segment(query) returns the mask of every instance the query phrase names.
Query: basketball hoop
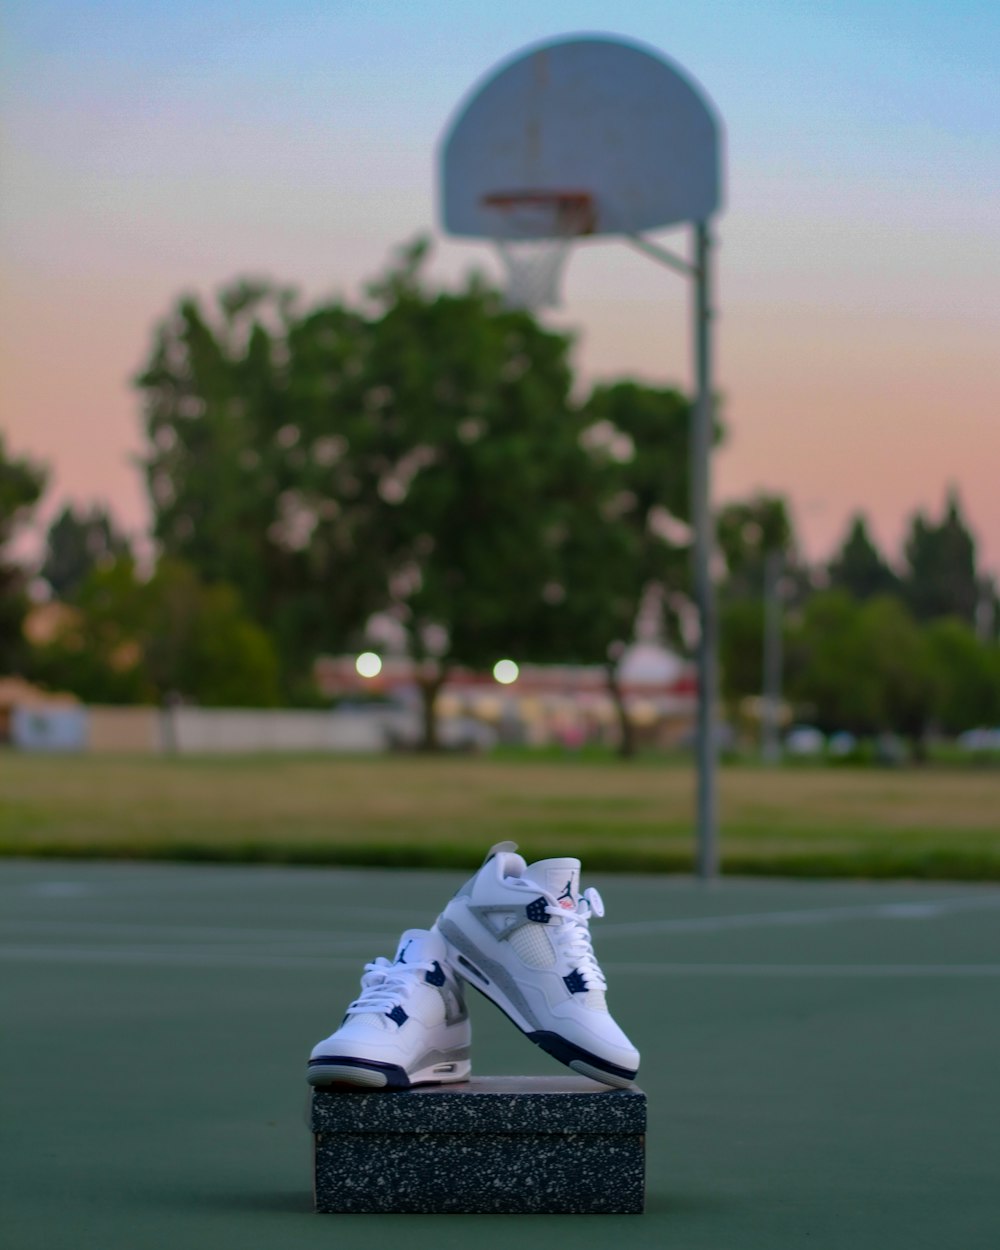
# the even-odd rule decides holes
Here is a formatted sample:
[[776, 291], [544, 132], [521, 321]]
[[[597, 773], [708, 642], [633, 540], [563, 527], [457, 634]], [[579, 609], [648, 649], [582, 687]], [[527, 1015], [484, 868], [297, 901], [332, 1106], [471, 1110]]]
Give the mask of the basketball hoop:
[[508, 278], [505, 300], [508, 307], [533, 311], [545, 307], [558, 306], [560, 301], [559, 282], [571, 245], [576, 238], [594, 232], [595, 222], [593, 199], [589, 193], [576, 191], [519, 191], [487, 194], [480, 201], [498, 226], [491, 235], [507, 270]]

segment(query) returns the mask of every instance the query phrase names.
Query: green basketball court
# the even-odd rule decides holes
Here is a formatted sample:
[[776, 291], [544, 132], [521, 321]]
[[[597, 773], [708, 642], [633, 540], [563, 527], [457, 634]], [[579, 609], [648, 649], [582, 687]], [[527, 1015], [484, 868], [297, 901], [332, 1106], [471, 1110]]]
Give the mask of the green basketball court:
[[[609, 914], [593, 928], [615, 1013], [644, 1053], [640, 1082], [649, 1095], [648, 1208], [644, 1217], [318, 1216], [312, 1214], [304, 1062], [310, 1046], [336, 1026], [367, 958], [390, 952], [402, 928], [429, 923], [462, 876], [454, 873], [7, 861], [0, 866], [5, 1244], [16, 1250], [104, 1247], [257, 1247], [510, 1245], [512, 1238], [551, 1238], [577, 1246], [782, 1247], [994, 1247], [1000, 1225], [1000, 890], [994, 887], [726, 881], [710, 889], [681, 878], [597, 877]], [[474, 998], [475, 1068], [480, 1074], [561, 1071], [486, 1002]]]

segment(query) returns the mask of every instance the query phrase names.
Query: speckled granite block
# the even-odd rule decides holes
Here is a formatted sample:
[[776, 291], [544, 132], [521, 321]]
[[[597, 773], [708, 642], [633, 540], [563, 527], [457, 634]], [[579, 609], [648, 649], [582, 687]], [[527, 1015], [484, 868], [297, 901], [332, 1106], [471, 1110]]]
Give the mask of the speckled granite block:
[[315, 1090], [312, 1103], [312, 1127], [315, 1137], [315, 1209], [325, 1213], [642, 1213], [644, 1201], [644, 1144], [647, 1099], [640, 1089], [611, 1089], [584, 1077], [486, 1077], [452, 1085], [422, 1087], [407, 1091]]

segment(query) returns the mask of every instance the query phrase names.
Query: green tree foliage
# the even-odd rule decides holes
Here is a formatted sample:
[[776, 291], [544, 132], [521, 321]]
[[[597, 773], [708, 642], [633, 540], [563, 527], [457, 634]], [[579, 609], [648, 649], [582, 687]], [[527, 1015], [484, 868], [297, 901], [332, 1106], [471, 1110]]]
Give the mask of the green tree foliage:
[[0, 430], [0, 675], [21, 670], [25, 660], [25, 647], [22, 626], [28, 603], [26, 592], [27, 576], [24, 570], [10, 558], [8, 548], [19, 526], [26, 521], [44, 489], [47, 473], [45, 469], [25, 458], [16, 458], [8, 454], [3, 434]]
[[273, 633], [290, 678], [308, 670], [317, 651], [339, 651], [384, 599], [384, 572], [378, 551], [371, 415], [378, 407], [370, 376], [370, 327], [364, 318], [337, 303], [300, 314], [288, 292], [263, 284], [241, 283], [222, 292], [214, 309], [207, 313], [196, 299], [185, 298], [157, 331], [149, 362], [138, 383], [144, 393], [147, 448], [145, 463], [153, 510], [154, 534], [167, 554], [190, 563], [204, 580], [235, 585], [252, 617]]
[[690, 583], [688, 520], [690, 507], [688, 466], [691, 419], [691, 401], [677, 390], [653, 388], [628, 381], [596, 387], [580, 409], [576, 449], [568, 449], [568, 473], [549, 535], [558, 562], [554, 578], [545, 589], [544, 619], [536, 636], [534, 658], [605, 665], [610, 692], [618, 709], [623, 755], [633, 754], [634, 740], [617, 677], [617, 662], [632, 636], [639, 611], [648, 594], [655, 593], [662, 607], [662, 622], [671, 641], [679, 642], [678, 605], [688, 600]]
[[994, 642], [982, 642], [964, 622], [954, 618], [943, 618], [931, 622], [926, 631], [932, 666], [936, 678], [935, 719], [944, 731], [955, 734], [974, 727], [1000, 724], [1000, 647]]
[[128, 556], [94, 566], [77, 589], [74, 606], [66, 609], [51, 641], [33, 648], [32, 671], [35, 677], [52, 688], [72, 693], [85, 702], [108, 704], [136, 704], [156, 701], [157, 692], [144, 665], [143, 644], [150, 621], [150, 604], [144, 583], [138, 578], [133, 559]]
[[858, 623], [859, 682], [869, 701], [870, 726], [875, 729], [895, 731], [910, 739], [915, 755], [920, 756], [922, 741], [931, 721], [937, 692], [936, 678], [926, 638], [901, 602], [893, 596], [870, 599], [860, 607]]
[[426, 745], [435, 742], [434, 700], [450, 665], [489, 668], [499, 657], [536, 658], [546, 610], [561, 568], [561, 550], [570, 528], [566, 514], [586, 463], [578, 438], [583, 422], [570, 406], [569, 338], [546, 331], [528, 315], [503, 309], [496, 296], [473, 282], [457, 293], [429, 293], [420, 285], [420, 251], [410, 253], [373, 293], [378, 314], [372, 324], [370, 376], [378, 407], [369, 419], [377, 525], [390, 595], [390, 610], [406, 631], [410, 654], [421, 663]]
[[742, 700], [761, 695], [763, 680], [764, 622], [764, 604], [762, 598], [743, 598], [721, 597], [719, 608], [719, 660], [721, 693], [732, 714], [737, 715]]
[[[434, 742], [436, 695], [451, 665], [489, 668], [498, 658], [604, 662], [613, 683], [615, 657], [631, 637], [640, 602], [654, 589], [668, 606], [667, 627], [676, 634], [676, 608], [687, 596], [689, 401], [679, 393], [626, 382], [596, 388], [582, 404], [571, 401], [570, 340], [507, 308], [475, 279], [454, 291], [429, 290], [424, 275], [425, 246], [405, 249], [356, 306], [334, 300], [304, 309], [292, 293], [270, 284], [242, 282], [225, 289], [211, 306], [185, 297], [159, 327], [141, 378], [147, 446], [144, 458], [157, 538], [167, 558], [150, 584], [159, 587], [155, 618], [170, 625], [156, 637], [148, 614], [117, 637], [105, 614], [102, 655], [140, 639], [142, 660], [134, 676], [157, 698], [174, 689], [204, 701], [269, 702], [268, 679], [225, 678], [227, 657], [241, 655], [244, 668], [268, 669], [266, 637], [241, 635], [235, 622], [253, 620], [275, 641], [285, 696], [310, 674], [316, 655], [353, 648], [375, 615], [392, 616], [420, 667], [428, 743]], [[800, 618], [788, 630], [795, 695], [823, 726], [869, 732], [891, 727], [917, 738], [932, 711], [952, 725], [936, 670], [965, 651], [944, 629], [934, 642], [889, 593], [897, 584], [858, 516], [830, 570], [833, 591], [813, 598], [784, 499], [764, 494], [721, 510], [718, 541], [726, 564], [720, 608], [724, 692], [731, 700], [760, 692], [764, 567], [781, 553], [786, 597]], [[920, 622], [948, 615], [972, 622], [977, 592], [973, 545], [953, 497], [941, 525], [915, 520], [902, 592]], [[216, 614], [215, 632], [194, 625]], [[102, 584], [96, 568], [83, 586]]]
[[719, 511], [717, 537], [726, 568], [719, 595], [719, 652], [721, 693], [734, 715], [744, 699], [762, 694], [765, 629], [765, 596], [769, 561], [777, 564], [775, 592], [781, 596], [780, 607], [798, 608], [811, 592], [809, 573], [800, 560], [790, 510], [784, 497], [760, 493], [748, 499], [729, 503]]
[[904, 577], [903, 592], [912, 613], [921, 622], [952, 615], [973, 625], [980, 594], [980, 585], [976, 569], [975, 544], [962, 515], [957, 491], [949, 494], [942, 520], [936, 525], [919, 512], [914, 518], [905, 547], [907, 567]]
[[791, 631], [789, 651], [790, 691], [803, 713], [826, 731], [844, 729], [864, 735], [893, 730], [910, 738], [917, 755], [938, 699], [938, 684], [927, 639], [899, 600], [888, 595], [859, 603], [841, 589], [818, 593], [808, 602], [796, 627]]
[[670, 523], [687, 518], [689, 401], [677, 392], [624, 383], [597, 388], [581, 406], [571, 403], [570, 340], [509, 309], [474, 279], [456, 292], [429, 291], [423, 277], [424, 248], [405, 249], [358, 309], [334, 303], [302, 312], [287, 291], [248, 282], [223, 292], [212, 311], [186, 298], [160, 328], [140, 385], [145, 395], [148, 475], [157, 536], [167, 552], [192, 564], [206, 580], [224, 578], [237, 586], [253, 615], [274, 632], [289, 679], [309, 669], [317, 653], [353, 647], [373, 613], [389, 612], [403, 629], [422, 676], [428, 741], [434, 734], [433, 701], [450, 665], [488, 668], [500, 657], [608, 662], [609, 648], [629, 640], [643, 594], [658, 585], [673, 603], [688, 584], [686, 541]]
[[783, 497], [761, 493], [748, 500], [729, 503], [720, 510], [717, 521], [717, 541], [725, 563], [726, 575], [720, 590], [724, 599], [760, 599], [763, 593], [766, 561], [770, 553], [782, 554], [787, 576], [797, 569], [795, 536], [787, 503]]
[[829, 584], [832, 588], [845, 590], [859, 600], [864, 600], [880, 595], [899, 595], [902, 589], [900, 579], [885, 560], [870, 537], [866, 520], [861, 514], [852, 517], [848, 533], [840, 549], [828, 567]]
[[168, 553], [190, 562], [206, 580], [224, 579], [236, 585], [252, 614], [274, 633], [288, 677], [309, 670], [317, 653], [351, 647], [374, 612], [391, 611], [406, 631], [412, 655], [422, 663], [429, 709], [448, 664], [483, 666], [504, 655], [530, 655], [546, 590], [557, 576], [563, 493], [584, 461], [577, 439], [583, 422], [570, 407], [569, 339], [542, 329], [530, 316], [502, 309], [498, 297], [472, 280], [458, 293], [428, 292], [422, 283], [423, 246], [415, 246], [371, 290], [361, 311], [335, 303], [301, 313], [286, 292], [245, 284], [224, 293], [212, 314], [188, 298], [160, 328], [140, 385], [145, 395], [148, 473], [156, 535]]
[[836, 590], [817, 593], [808, 601], [798, 619], [789, 630], [786, 649], [787, 663], [787, 689], [800, 714], [827, 731], [846, 729], [866, 732], [870, 727], [865, 718], [865, 707], [854, 679], [854, 668], [858, 662], [857, 619], [859, 605], [846, 591]]
[[277, 656], [270, 640], [262, 628], [248, 619], [235, 589], [227, 584], [204, 585], [192, 568], [180, 561], [162, 560], [148, 585], [149, 607], [143, 644], [145, 666], [160, 699], [171, 693], [206, 706], [247, 707], [275, 706], [279, 701]]
[[94, 567], [128, 553], [129, 547], [128, 541], [115, 527], [109, 512], [104, 508], [95, 505], [88, 511], [74, 509], [72, 505], [67, 505], [50, 525], [46, 540], [46, 551], [41, 575], [49, 584], [57, 599], [70, 600]]
[[140, 579], [131, 556], [121, 556], [94, 567], [79, 588], [72, 611], [53, 641], [35, 650], [34, 671], [52, 686], [73, 692], [86, 702], [119, 704], [159, 702], [175, 696], [206, 706], [274, 706], [278, 701], [278, 667], [275, 651], [266, 634], [246, 617], [234, 588], [224, 585], [204, 585], [190, 567], [178, 561], [163, 559], [151, 579]]

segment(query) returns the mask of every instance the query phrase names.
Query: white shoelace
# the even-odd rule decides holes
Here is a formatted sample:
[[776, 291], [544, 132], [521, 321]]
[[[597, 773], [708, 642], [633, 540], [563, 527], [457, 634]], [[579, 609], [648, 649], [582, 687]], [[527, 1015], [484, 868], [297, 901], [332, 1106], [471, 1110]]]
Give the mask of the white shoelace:
[[365, 971], [361, 980], [362, 994], [347, 1007], [347, 1014], [372, 1013], [381, 1014], [398, 1005], [410, 994], [416, 982], [413, 974], [417, 972], [432, 972], [435, 966], [433, 961], [402, 965], [396, 964], [381, 956], [374, 961], [365, 965]]
[[553, 927], [552, 936], [583, 977], [588, 990], [606, 991], [607, 982], [594, 954], [589, 926], [590, 916], [603, 917], [605, 912], [602, 898], [596, 888], [589, 886], [572, 910], [562, 906], [552, 897], [546, 909], [547, 914], [563, 922]]

